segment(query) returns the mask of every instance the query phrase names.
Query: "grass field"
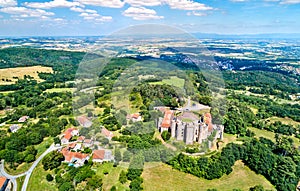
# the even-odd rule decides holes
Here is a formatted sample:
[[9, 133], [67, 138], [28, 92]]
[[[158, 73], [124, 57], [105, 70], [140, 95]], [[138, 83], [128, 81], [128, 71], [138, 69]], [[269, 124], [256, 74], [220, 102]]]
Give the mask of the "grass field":
[[234, 189], [240, 189], [244, 191], [248, 191], [250, 187], [252, 187], [259, 184], [263, 185], [267, 189], [271, 189], [275, 190], [269, 181], [265, 179], [262, 175], [258, 175], [252, 171], [240, 161], [237, 161], [233, 168], [233, 172], [228, 175], [225, 175], [219, 179], [213, 180], [208, 180], [196, 177], [195, 176], [178, 171], [169, 166], [165, 164], [159, 164], [151, 168], [146, 166], [142, 175], [144, 179], [143, 187], [145, 191], [179, 191], [205, 191], [214, 188], [221, 191], [231, 191]]
[[27, 189], [29, 191], [40, 191], [38, 190], [47, 191], [58, 191], [58, 190], [55, 184], [55, 181], [49, 182], [46, 179], [46, 175], [49, 173], [53, 175], [54, 174], [50, 171], [45, 171], [42, 166], [41, 161], [34, 170], [30, 178]]
[[271, 117], [266, 120], [268, 120], [273, 123], [273, 122], [278, 121], [282, 122], [284, 124], [288, 125], [292, 125], [297, 126], [295, 125], [300, 125], [300, 123], [296, 121], [294, 121], [294, 120], [287, 117], [286, 118], [274, 117], [276, 116], [272, 117]]
[[25, 172], [31, 167], [32, 163], [25, 163], [25, 162], [21, 164], [16, 168], [16, 170], [9, 168], [9, 164], [7, 163], [5, 163], [5, 168], [6, 172], [12, 175], [17, 175]]
[[53, 89], [48, 89], [44, 91], [50, 93], [57, 92], [59, 92], [57, 93], [62, 92], [72, 92], [77, 88], [51, 88]]
[[51, 67], [37, 66], [31, 66], [29, 67], [20, 67], [12, 68], [0, 69], [0, 85], [6, 85], [15, 83], [18, 79], [23, 79], [24, 77], [24, 75], [28, 75], [32, 77], [38, 81], [39, 82], [43, 81], [43, 80], [39, 78], [38, 73], [53, 73], [53, 71]]
[[153, 82], [149, 84], [166, 84], [177, 87], [182, 89], [184, 88], [184, 84], [185, 80], [177, 77], [178, 76], [171, 76], [170, 79], [164, 79], [160, 82]]
[[[275, 141], [275, 134], [276, 133], [265, 130], [258, 129], [253, 127], [250, 127], [248, 128], [256, 134], [256, 137], [262, 137], [272, 140], [274, 143]], [[294, 137], [290, 137], [293, 139], [294, 143], [296, 146], [300, 146], [300, 142], [298, 138]]]
[[[130, 190], [129, 189], [128, 184], [130, 183], [128, 182], [123, 185], [118, 181], [120, 172], [123, 170], [126, 172], [126, 168], [119, 166], [115, 167], [114, 168], [112, 163], [104, 163], [102, 164], [95, 164], [92, 169], [94, 169], [95, 170], [97, 174], [101, 176], [103, 180], [103, 191], [108, 191], [110, 190], [112, 186], [116, 186], [117, 190], [118, 191]], [[106, 172], [109, 174], [104, 175], [104, 172]]]
[[43, 142], [40, 144], [35, 146], [35, 150], [36, 148], [38, 152], [37, 153], [36, 159], [37, 158], [41, 155], [41, 154], [45, 152], [53, 142], [53, 138], [51, 138], [47, 137], [49, 138], [44, 138]]

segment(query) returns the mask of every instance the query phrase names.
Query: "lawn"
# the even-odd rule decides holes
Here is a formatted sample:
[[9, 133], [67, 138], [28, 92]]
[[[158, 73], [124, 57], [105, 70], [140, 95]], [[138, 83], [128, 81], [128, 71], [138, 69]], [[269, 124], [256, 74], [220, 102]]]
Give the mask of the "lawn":
[[233, 167], [233, 172], [228, 175], [225, 175], [219, 179], [213, 180], [208, 180], [204, 179], [188, 174], [176, 170], [169, 166], [165, 164], [159, 163], [152, 168], [147, 168], [147, 165], [153, 166], [153, 164], [147, 164], [144, 169], [142, 176], [144, 180], [143, 186], [145, 191], [158, 191], [156, 190], [165, 191], [199, 191], [203, 191], [214, 188], [218, 190], [227, 191], [231, 191], [234, 189], [240, 189], [244, 191], [248, 191], [250, 187], [252, 187], [259, 184], [263, 185], [267, 189], [275, 189], [268, 180], [261, 175], [257, 175], [256, 173], [252, 171], [240, 161], [237, 161]]
[[[109, 191], [113, 185], [117, 187], [117, 191], [120, 191], [129, 190], [129, 186], [128, 188], [129, 182], [123, 185], [118, 181], [120, 172], [123, 170], [126, 172], [127, 169], [126, 168], [121, 166], [113, 167], [113, 163], [105, 163], [101, 164], [96, 164], [92, 167], [96, 172], [99, 175], [103, 178], [103, 191]], [[105, 176], [104, 172], [108, 173]]]
[[10, 68], [0, 69], [0, 85], [5, 85], [14, 84], [18, 79], [23, 79], [24, 77], [24, 75], [28, 75], [32, 77], [38, 81], [38, 82], [42, 82], [43, 80], [39, 78], [38, 74], [41, 73], [53, 73], [53, 71], [51, 67], [37, 66], [32, 66], [28, 67], [22, 67]]
[[[265, 130], [258, 129], [253, 127], [250, 127], [248, 128], [256, 134], [256, 137], [262, 137], [272, 140], [274, 143], [275, 141], [275, 134], [276, 133]], [[295, 145], [298, 146], [300, 146], [300, 142], [298, 138], [290, 136], [293, 140]]]
[[55, 181], [51, 182], [48, 182], [46, 179], [46, 175], [49, 173], [53, 175], [53, 174], [55, 174], [50, 171], [45, 171], [42, 166], [41, 161], [34, 170], [30, 178], [28, 185], [27, 190], [32, 191], [40, 191], [38, 190], [47, 191], [56, 191], [58, 190], [55, 184]]

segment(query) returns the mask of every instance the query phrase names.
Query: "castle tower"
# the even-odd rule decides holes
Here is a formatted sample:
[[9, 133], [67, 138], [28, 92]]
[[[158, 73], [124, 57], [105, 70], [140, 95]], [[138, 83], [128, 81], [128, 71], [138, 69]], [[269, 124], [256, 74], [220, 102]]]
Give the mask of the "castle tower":
[[188, 123], [185, 127], [184, 140], [184, 141], [187, 145], [192, 144], [193, 144], [194, 138], [194, 129], [193, 125], [189, 124]]
[[176, 121], [173, 119], [171, 123], [171, 137], [173, 137], [173, 139], [176, 135]]

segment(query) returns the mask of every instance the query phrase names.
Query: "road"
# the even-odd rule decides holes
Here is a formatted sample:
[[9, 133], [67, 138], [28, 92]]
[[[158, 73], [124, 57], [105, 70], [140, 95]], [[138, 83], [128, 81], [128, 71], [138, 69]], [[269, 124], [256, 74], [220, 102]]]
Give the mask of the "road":
[[38, 157], [38, 158], [32, 165], [29, 169], [29, 170], [23, 173], [16, 175], [11, 175], [7, 173], [6, 172], [4, 168], [4, 161], [3, 159], [0, 165], [0, 175], [4, 176], [11, 180], [11, 181], [13, 185], [13, 191], [17, 191], [17, 182], [16, 180], [18, 177], [25, 176], [25, 178], [21, 191], [26, 191], [30, 177], [33, 171], [41, 160], [49, 153], [62, 147], [57, 147], [52, 144], [43, 154]]

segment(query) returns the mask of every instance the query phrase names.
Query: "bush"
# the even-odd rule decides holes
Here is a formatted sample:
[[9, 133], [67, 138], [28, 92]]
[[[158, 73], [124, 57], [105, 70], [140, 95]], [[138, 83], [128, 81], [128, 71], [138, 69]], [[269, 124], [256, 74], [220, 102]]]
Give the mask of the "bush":
[[171, 136], [170, 132], [166, 131], [163, 131], [162, 135], [161, 133], [162, 138], [164, 141], [168, 141], [169, 140]]
[[47, 174], [46, 176], [46, 180], [49, 182], [53, 181], [54, 178], [53, 177], [51, 174]]

